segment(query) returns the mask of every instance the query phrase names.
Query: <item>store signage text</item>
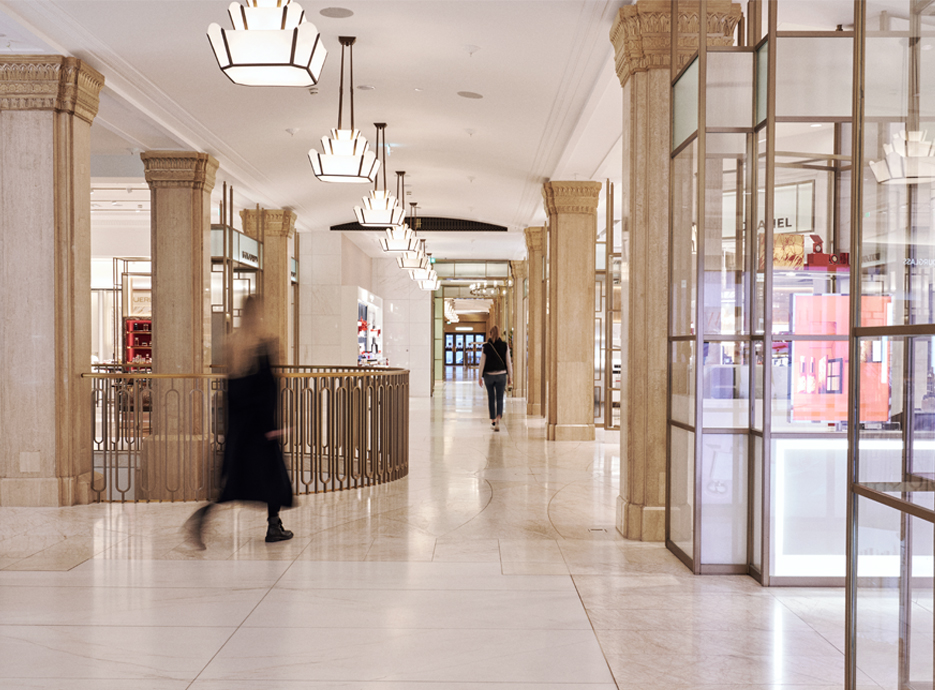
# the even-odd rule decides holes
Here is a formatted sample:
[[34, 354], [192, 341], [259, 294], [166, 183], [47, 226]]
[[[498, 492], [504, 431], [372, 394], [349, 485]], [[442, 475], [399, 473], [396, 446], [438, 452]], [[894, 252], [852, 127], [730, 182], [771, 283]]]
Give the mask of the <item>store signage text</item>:
[[904, 265], [909, 266], [930, 267], [935, 266], [935, 259], [909, 258], [904, 259]]

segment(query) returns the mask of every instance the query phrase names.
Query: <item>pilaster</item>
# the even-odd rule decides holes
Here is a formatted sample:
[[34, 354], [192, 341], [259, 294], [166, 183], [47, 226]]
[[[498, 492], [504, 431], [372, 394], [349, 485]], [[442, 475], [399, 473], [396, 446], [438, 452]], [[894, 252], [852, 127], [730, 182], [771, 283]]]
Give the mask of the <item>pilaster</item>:
[[527, 275], [527, 261], [512, 261], [513, 284], [512, 291], [513, 306], [512, 310], [513, 332], [513, 346], [512, 350], [513, 366], [513, 396], [518, 397], [526, 397], [526, 309], [525, 286]]
[[545, 227], [529, 227], [524, 230], [527, 250], [528, 286], [527, 308], [528, 312], [527, 329], [527, 416], [543, 416], [545, 411], [545, 256]]
[[205, 374], [210, 361], [211, 332], [210, 279], [210, 197], [219, 163], [207, 153], [175, 151], [149, 151], [141, 153], [146, 179], [151, 191], [152, 292], [153, 310], [153, 373], [178, 374]]
[[597, 207], [602, 186], [600, 182], [552, 181], [543, 184], [543, 195], [549, 220], [548, 279], [550, 324], [555, 326], [549, 329], [548, 394], [547, 432], [549, 440], [594, 440], [594, 322], [593, 309], [582, 306], [593, 304], [597, 223]]
[[90, 126], [97, 112], [104, 77], [78, 59], [59, 56], [0, 56], [0, 256], [0, 312], [4, 324], [0, 331], [0, 360], [4, 365], [0, 386], [0, 506], [55, 506], [89, 502], [91, 471], [91, 381], [81, 377], [91, 369], [90, 257]]
[[[665, 537], [665, 510], [667, 415], [668, 260], [670, 127], [670, 49], [671, 3], [667, 0], [643, 0], [620, 9], [609, 35], [614, 48], [616, 71], [622, 87], [624, 149], [622, 191], [625, 196], [623, 225], [629, 232], [630, 250], [627, 350], [626, 418], [622, 420], [621, 447], [621, 495], [618, 499], [617, 527], [629, 540], [662, 541]], [[742, 15], [741, 5], [725, 0], [707, 0], [707, 24], [708, 46], [728, 46], [733, 44], [733, 32]], [[700, 3], [679, 0], [677, 67], [682, 68], [698, 48]]]
[[248, 209], [241, 211], [242, 225], [246, 234], [263, 242], [262, 290], [265, 326], [267, 331], [279, 341], [278, 364], [288, 364], [289, 343], [290, 299], [292, 289], [291, 276], [291, 259], [293, 255], [293, 241], [297, 216], [291, 209], [263, 210]]

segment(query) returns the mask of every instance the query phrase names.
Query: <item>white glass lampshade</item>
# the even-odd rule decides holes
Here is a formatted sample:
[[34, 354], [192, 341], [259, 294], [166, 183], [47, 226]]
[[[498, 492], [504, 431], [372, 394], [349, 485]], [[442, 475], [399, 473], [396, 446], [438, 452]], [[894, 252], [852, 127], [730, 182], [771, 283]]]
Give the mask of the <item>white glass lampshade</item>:
[[384, 252], [394, 253], [399, 252], [414, 252], [418, 250], [420, 241], [415, 238], [415, 233], [406, 225], [386, 228], [386, 237], [380, 240], [381, 247]]
[[220, 68], [234, 83], [249, 86], [297, 86], [308, 87], [317, 84], [327, 52], [322, 43], [320, 34], [315, 25], [307, 21], [301, 6], [288, 0], [277, 8], [277, 0], [248, 0], [248, 6], [232, 3], [228, 11], [235, 29], [222, 29], [216, 22], [210, 25], [207, 33]]
[[433, 278], [428, 280], [422, 280], [418, 281], [420, 289], [427, 291], [433, 291], [437, 290], [439, 286], [439, 282], [437, 276]]
[[354, 208], [358, 223], [364, 227], [379, 227], [383, 228], [401, 225], [404, 217], [404, 209], [399, 206], [396, 197], [383, 190], [375, 190], [370, 192], [370, 196], [362, 198], [363, 206]]
[[372, 183], [381, 165], [374, 152], [370, 150], [368, 141], [360, 134], [359, 130], [331, 129], [331, 136], [322, 138], [322, 154], [314, 149], [309, 150], [308, 155], [315, 175], [319, 180], [327, 182], [358, 183]]
[[429, 269], [429, 258], [424, 249], [424, 240], [420, 240], [418, 250], [414, 252], [408, 252], [397, 258], [397, 265], [402, 269]]
[[935, 181], [935, 149], [931, 141], [926, 141], [927, 130], [919, 131], [901, 132], [892, 136], [892, 144], [884, 144], [885, 159], [878, 161], [870, 161], [870, 167], [878, 183], [890, 185], [899, 184], [903, 185], [925, 183]]
[[416, 281], [428, 281], [437, 279], [437, 273], [433, 269], [427, 268], [425, 269], [410, 269], [409, 272], [411, 278]]

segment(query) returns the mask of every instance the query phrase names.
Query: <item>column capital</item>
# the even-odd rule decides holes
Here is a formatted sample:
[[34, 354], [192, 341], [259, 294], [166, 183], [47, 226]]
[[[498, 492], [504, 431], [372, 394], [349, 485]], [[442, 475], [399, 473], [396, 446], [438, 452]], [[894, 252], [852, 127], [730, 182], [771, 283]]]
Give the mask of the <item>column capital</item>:
[[50, 110], [72, 114], [89, 123], [93, 121], [98, 112], [100, 92], [104, 85], [104, 76], [78, 58], [50, 55], [9, 55], [0, 57], [0, 111], [23, 110]]
[[[610, 31], [610, 39], [615, 51], [615, 68], [622, 87], [632, 74], [653, 69], [670, 69], [670, 25], [671, 5], [670, 0], [640, 0], [636, 3], [620, 8]], [[708, 46], [728, 46], [733, 44], [733, 32], [742, 15], [741, 5], [727, 0], [707, 0], [707, 24]], [[698, 48], [698, 39], [700, 6], [697, 1], [679, 0], [678, 31], [678, 69], [682, 68]]]
[[259, 223], [261, 217], [265, 234], [288, 238], [292, 238], [295, 233], [296, 213], [290, 209], [244, 209], [240, 213], [244, 231], [247, 235], [256, 239], [259, 234]]
[[544, 251], [545, 245], [545, 229], [542, 225], [538, 227], [527, 227], [524, 231], [526, 242], [527, 252], [540, 252]]
[[526, 279], [528, 271], [527, 267], [527, 263], [524, 259], [523, 261], [512, 261], [511, 263], [514, 276], [517, 281], [521, 281]]
[[602, 183], [589, 181], [552, 181], [544, 183], [542, 192], [547, 213], [551, 216], [555, 214], [564, 214], [571, 213], [596, 215]]
[[151, 188], [179, 187], [203, 190], [209, 192], [214, 189], [216, 174], [219, 164], [214, 157], [206, 153], [186, 151], [144, 151], [140, 155], [144, 168], [145, 179]]

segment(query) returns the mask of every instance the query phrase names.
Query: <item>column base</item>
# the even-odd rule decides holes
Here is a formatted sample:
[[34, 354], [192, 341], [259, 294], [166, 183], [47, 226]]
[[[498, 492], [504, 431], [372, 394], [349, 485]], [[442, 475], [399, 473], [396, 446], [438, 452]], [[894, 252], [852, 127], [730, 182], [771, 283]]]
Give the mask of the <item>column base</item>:
[[77, 477], [27, 478], [8, 478], [0, 479], [0, 505], [7, 507], [59, 507], [90, 503], [90, 485], [91, 477], [88, 473]]
[[626, 539], [651, 542], [663, 542], [665, 538], [665, 507], [649, 507], [629, 503], [621, 496], [617, 496], [616, 522], [617, 530]]
[[547, 429], [547, 436], [548, 440], [557, 441], [593, 441], [595, 438], [595, 428], [593, 424], [583, 424], [579, 425], [569, 424], [548, 424]]
[[527, 403], [527, 410], [526, 412], [527, 416], [535, 416], [540, 417], [542, 416], [541, 405], [540, 403]]

